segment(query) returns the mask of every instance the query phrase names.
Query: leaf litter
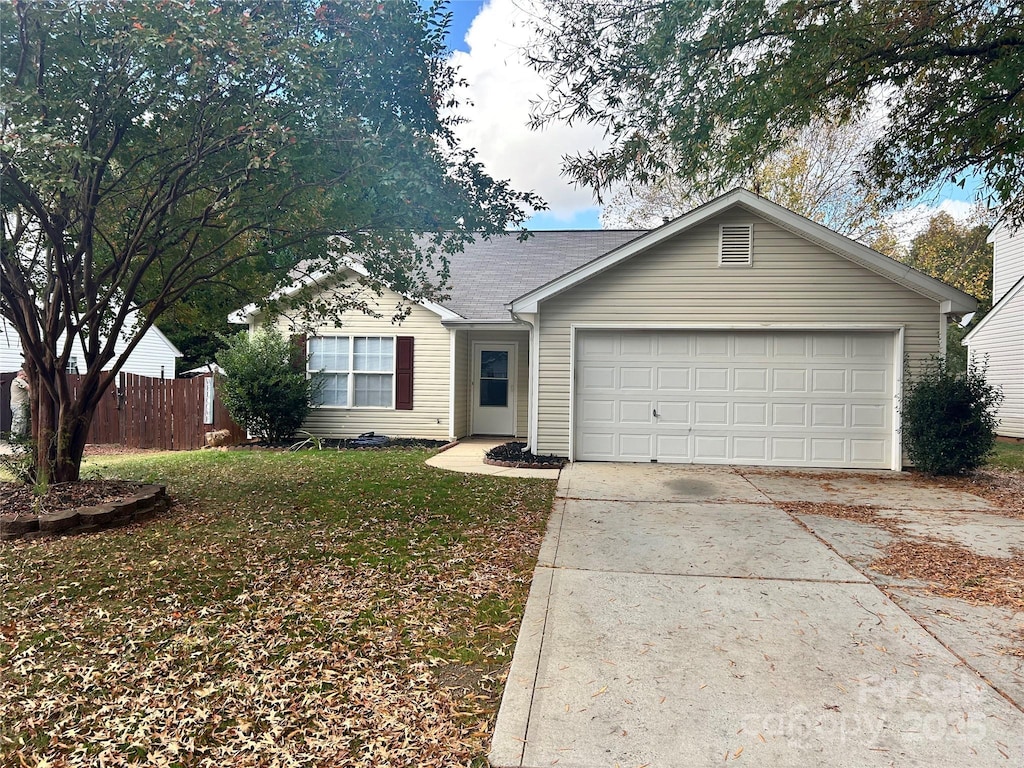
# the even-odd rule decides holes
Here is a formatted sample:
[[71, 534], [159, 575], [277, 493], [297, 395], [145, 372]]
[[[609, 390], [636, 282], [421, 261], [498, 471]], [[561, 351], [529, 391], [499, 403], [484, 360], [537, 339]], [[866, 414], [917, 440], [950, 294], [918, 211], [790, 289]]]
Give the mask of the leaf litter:
[[13, 545], [0, 552], [0, 764], [86, 766], [429, 766], [482, 765], [553, 488], [544, 481], [451, 477], [422, 466], [425, 451], [358, 458], [212, 454], [137, 462], [134, 472], [165, 476], [179, 502], [168, 517], [101, 536]]

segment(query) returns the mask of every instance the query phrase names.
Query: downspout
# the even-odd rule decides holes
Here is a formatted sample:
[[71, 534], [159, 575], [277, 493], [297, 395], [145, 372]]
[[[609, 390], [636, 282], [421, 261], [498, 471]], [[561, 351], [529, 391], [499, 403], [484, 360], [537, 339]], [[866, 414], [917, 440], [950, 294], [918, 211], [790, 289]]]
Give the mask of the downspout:
[[539, 416], [539, 313], [528, 313], [518, 314], [510, 310], [513, 319], [518, 322], [529, 326], [529, 337], [530, 341], [529, 350], [528, 426], [527, 447], [533, 453], [537, 453], [537, 440]]

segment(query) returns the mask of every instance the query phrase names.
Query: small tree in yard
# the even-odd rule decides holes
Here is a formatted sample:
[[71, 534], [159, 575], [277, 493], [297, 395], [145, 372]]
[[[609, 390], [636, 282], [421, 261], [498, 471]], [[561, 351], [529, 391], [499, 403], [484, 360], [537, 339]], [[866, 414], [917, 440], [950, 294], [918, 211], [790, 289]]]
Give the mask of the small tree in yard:
[[985, 380], [985, 368], [972, 362], [965, 372], [955, 372], [941, 359], [930, 363], [922, 374], [910, 381], [903, 398], [902, 429], [907, 453], [917, 467], [928, 474], [949, 475], [969, 472], [981, 466], [994, 444], [997, 421], [994, 412], [1002, 399], [1002, 392]]
[[303, 369], [304, 360], [295, 361], [298, 351], [277, 331], [262, 329], [251, 335], [244, 331], [227, 340], [227, 347], [217, 355], [217, 361], [226, 373], [219, 376], [217, 383], [226, 407], [234, 420], [260, 439], [267, 442], [276, 442], [289, 438], [298, 430], [308, 414], [315, 386], [313, 381], [306, 378]]

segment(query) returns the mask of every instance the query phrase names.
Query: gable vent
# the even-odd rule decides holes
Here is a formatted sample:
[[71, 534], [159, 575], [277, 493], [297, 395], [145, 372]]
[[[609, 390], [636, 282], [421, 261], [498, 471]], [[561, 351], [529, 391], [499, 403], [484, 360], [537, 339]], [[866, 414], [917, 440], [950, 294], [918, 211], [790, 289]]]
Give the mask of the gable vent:
[[720, 266], [750, 266], [752, 262], [752, 241], [753, 225], [721, 225], [720, 230]]

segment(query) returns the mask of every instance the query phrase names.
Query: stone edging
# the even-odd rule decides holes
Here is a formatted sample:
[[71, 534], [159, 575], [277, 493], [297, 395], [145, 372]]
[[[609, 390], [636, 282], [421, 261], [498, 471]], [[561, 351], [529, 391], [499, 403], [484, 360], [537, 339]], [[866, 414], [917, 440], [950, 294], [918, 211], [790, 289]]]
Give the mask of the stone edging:
[[536, 463], [518, 462], [498, 460], [491, 459], [485, 455], [483, 461], [484, 464], [509, 468], [532, 469], [548, 469], [559, 470], [564, 468], [564, 464], [560, 465], [556, 465], [543, 463]]
[[139, 488], [135, 493], [113, 502], [40, 515], [0, 515], [0, 540], [32, 539], [91, 532], [124, 525], [134, 521], [147, 520], [170, 507], [170, 501], [164, 485], [146, 485]]

